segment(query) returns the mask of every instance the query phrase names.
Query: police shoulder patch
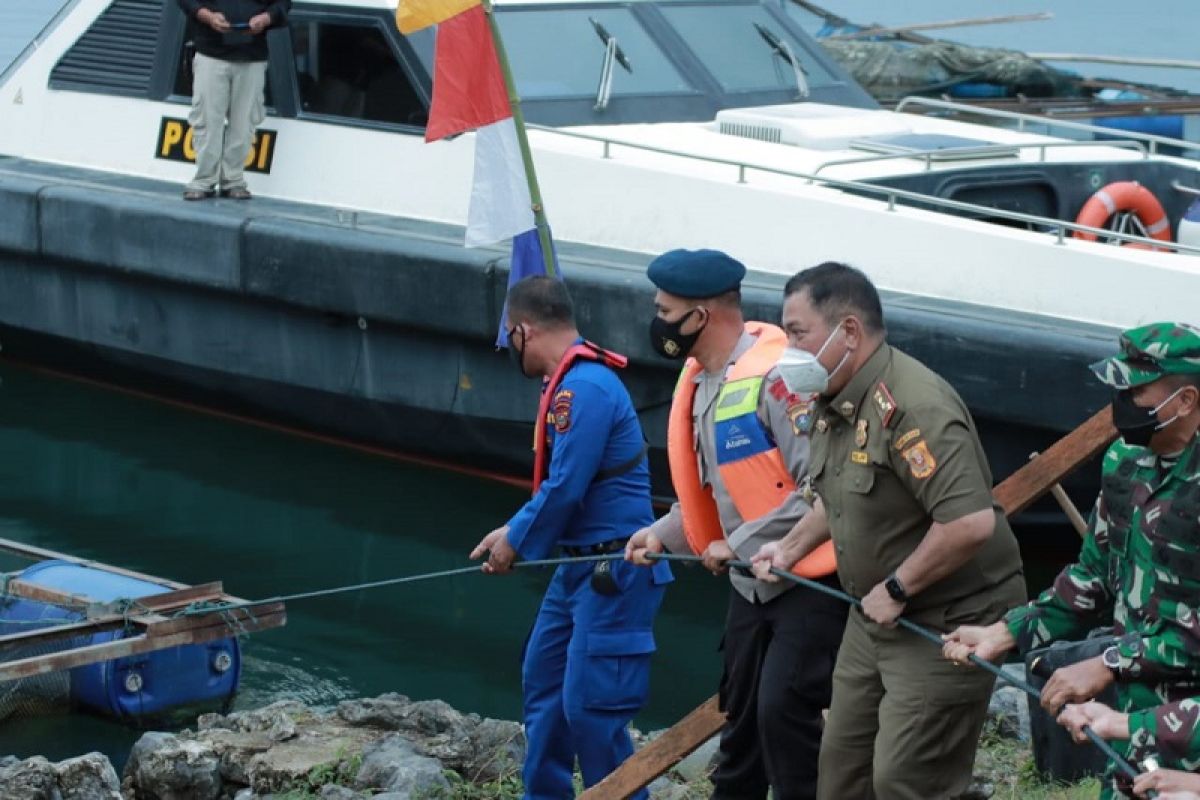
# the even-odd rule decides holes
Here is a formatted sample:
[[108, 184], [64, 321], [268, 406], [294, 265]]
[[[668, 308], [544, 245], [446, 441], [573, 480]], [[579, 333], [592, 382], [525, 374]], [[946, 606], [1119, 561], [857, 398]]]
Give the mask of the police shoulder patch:
[[920, 481], [933, 474], [937, 467], [937, 462], [924, 440], [920, 440], [903, 451], [902, 455], [909, 466], [912, 476]]
[[551, 404], [551, 414], [555, 430], [559, 433], [564, 433], [570, 429], [571, 423], [571, 416], [574, 397], [574, 391], [562, 389], [555, 394]]
[[896, 439], [894, 443], [894, 449], [901, 450], [914, 440], [920, 437], [920, 431], [917, 427], [903, 434]]
[[805, 434], [810, 430], [811, 424], [811, 407], [809, 402], [797, 399], [787, 407], [786, 414], [791, 422], [794, 435], [799, 436]]

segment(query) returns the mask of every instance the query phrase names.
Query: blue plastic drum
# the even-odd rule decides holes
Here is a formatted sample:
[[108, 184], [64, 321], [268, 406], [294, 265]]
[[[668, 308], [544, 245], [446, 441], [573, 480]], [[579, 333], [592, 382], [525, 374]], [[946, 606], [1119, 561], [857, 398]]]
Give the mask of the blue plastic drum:
[[[161, 713], [179, 706], [226, 701], [236, 695], [241, 671], [240, 647], [236, 637], [206, 643], [186, 645], [71, 669], [70, 692], [72, 701], [97, 713], [120, 718], [133, 718]], [[20, 573], [21, 580], [105, 603], [165, 593], [172, 589], [159, 584], [68, 562], [53, 560], [36, 564]], [[56, 615], [62, 619], [78, 618], [79, 614], [48, 606], [55, 611], [39, 611], [26, 601], [14, 611], [26, 616], [38, 613]], [[90, 643], [97, 644], [125, 637], [123, 630], [90, 635]], [[0, 618], [0, 631], [4, 628], [4, 619]], [[0, 616], [8, 615], [0, 608]]]

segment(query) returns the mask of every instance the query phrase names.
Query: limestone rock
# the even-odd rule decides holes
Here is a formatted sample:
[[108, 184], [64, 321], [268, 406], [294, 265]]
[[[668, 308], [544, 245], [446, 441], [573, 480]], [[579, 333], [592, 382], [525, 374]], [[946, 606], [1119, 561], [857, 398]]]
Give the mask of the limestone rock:
[[57, 775], [54, 767], [46, 758], [37, 756], [12, 764], [0, 771], [0, 796], [8, 800], [61, 800], [62, 796], [57, 785]]
[[375, 698], [370, 698], [344, 701], [339, 704], [336, 710], [337, 717], [352, 726], [371, 727], [387, 730], [398, 730], [406, 718], [412, 704], [408, 697], [395, 693], [387, 693]]
[[63, 800], [120, 800], [121, 785], [115, 770], [108, 758], [96, 752], [79, 757], [65, 760], [55, 765], [57, 780]]
[[686, 782], [690, 782], [705, 779], [712, 771], [719, 747], [719, 736], [714, 736], [707, 741], [677, 764], [672, 771]]
[[152, 732], [144, 735], [135, 744], [125, 769], [125, 774], [133, 777], [138, 797], [153, 800], [216, 800], [222, 789], [219, 759], [209, 743], [191, 740], [163, 733]]
[[329, 784], [322, 787], [319, 796], [322, 800], [359, 800], [365, 796], [361, 793], [346, 787], [334, 784]]
[[428, 795], [440, 789], [444, 790], [449, 788], [441, 763], [417, 752], [412, 743], [400, 735], [392, 734], [364, 748], [362, 764], [355, 779], [356, 787], [363, 789], [378, 788], [390, 792], [418, 793]]
[[356, 752], [362, 745], [362, 741], [337, 733], [344, 733], [345, 729], [328, 733], [312, 731], [286, 742], [278, 743], [273, 747], [252, 757], [245, 770], [249, 783], [256, 793], [267, 794], [286, 790], [298, 783], [306, 781], [315, 770], [339, 763], [346, 754]]
[[[1022, 742], [1029, 742], [1031, 738], [1029, 706], [1027, 695], [1021, 690], [1007, 683], [998, 680], [988, 707], [988, 726], [1002, 737], [1016, 739]], [[1022, 665], [1010, 664], [1003, 666], [1003, 670], [1014, 677], [1024, 679], [1024, 669]]]
[[469, 781], [480, 783], [495, 780], [520, 768], [524, 760], [526, 745], [523, 729], [519, 723], [488, 718], [480, 721], [469, 734], [470, 749], [469, 756], [457, 763], [446, 763]]

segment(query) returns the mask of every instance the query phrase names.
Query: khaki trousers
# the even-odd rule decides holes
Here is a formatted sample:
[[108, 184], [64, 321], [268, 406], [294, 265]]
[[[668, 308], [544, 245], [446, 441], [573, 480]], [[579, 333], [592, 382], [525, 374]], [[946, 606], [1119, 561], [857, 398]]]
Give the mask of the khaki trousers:
[[265, 118], [263, 95], [267, 62], [234, 62], [213, 58], [197, 53], [193, 62], [193, 90], [192, 107], [188, 117], [193, 133], [193, 145], [196, 155], [196, 175], [187, 186], [188, 190], [211, 191], [219, 187], [225, 190], [246, 187], [243, 170], [253, 139], [254, 128]]
[[819, 755], [818, 800], [936, 800], [959, 797], [970, 783], [977, 745], [994, 681], [993, 676], [983, 670], [957, 666], [943, 659], [938, 648], [903, 628], [886, 629], [867, 620], [856, 608], [850, 614], [833, 676], [832, 701]]

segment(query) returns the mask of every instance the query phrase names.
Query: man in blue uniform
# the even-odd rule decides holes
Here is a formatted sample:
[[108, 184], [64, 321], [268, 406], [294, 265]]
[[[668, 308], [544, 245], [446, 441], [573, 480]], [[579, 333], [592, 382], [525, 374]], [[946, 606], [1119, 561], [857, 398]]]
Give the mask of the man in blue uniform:
[[[504, 526], [489, 533], [471, 553], [471, 559], [485, 558], [484, 572], [505, 573], [517, 557], [529, 560], [550, 557], [558, 547], [567, 556], [622, 553], [629, 535], [653, 522], [645, 442], [631, 399], [615, 372], [626, 360], [584, 341], [575, 328], [571, 300], [563, 283], [539, 275], [515, 283], [507, 296], [510, 352], [523, 375], [545, 380], [538, 414], [533, 497]], [[523, 685], [527, 751], [523, 772], [526, 799], [551, 800], [573, 797], [573, 766], [577, 757], [586, 787], [595, 784], [634, 752], [626, 726], [648, 696], [650, 657], [655, 648], [652, 624], [671, 574], [665, 562], [648, 571], [618, 559], [558, 566], [545, 595], [524, 652]]]

